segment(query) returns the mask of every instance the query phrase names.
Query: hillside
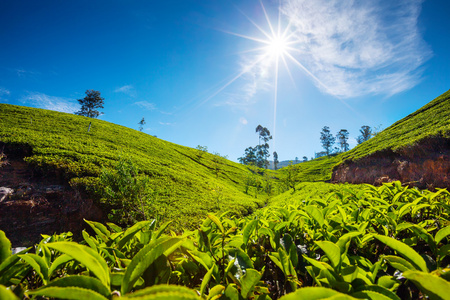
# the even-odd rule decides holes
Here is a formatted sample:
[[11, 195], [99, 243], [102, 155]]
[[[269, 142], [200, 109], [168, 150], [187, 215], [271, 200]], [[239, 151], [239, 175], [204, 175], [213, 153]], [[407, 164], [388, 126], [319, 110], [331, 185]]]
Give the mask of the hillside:
[[450, 92], [449, 90], [415, 112], [398, 121], [367, 141], [346, 152], [330, 158], [321, 158], [299, 164], [299, 169], [301, 181], [325, 181], [378, 184], [384, 181], [392, 181], [399, 180], [403, 182], [410, 182], [422, 188], [429, 186], [444, 187], [450, 187], [448, 174], [450, 173]]
[[[154, 191], [152, 216], [165, 220], [172, 220], [174, 228], [188, 228], [196, 224], [208, 212], [229, 210], [239, 215], [247, 214], [264, 205], [266, 196], [260, 195], [256, 199], [250, 186], [249, 195], [244, 191], [244, 181], [252, 174], [247, 167], [208, 153], [174, 144], [135, 130], [103, 121], [69, 114], [39, 109], [4, 104], [0, 104], [0, 147], [6, 155], [9, 163], [0, 169], [0, 186], [13, 189], [15, 193], [8, 198], [16, 201], [0, 201], [1, 227], [7, 226], [6, 216], [11, 213], [26, 219], [31, 206], [37, 212], [41, 202], [49, 204], [39, 212], [44, 218], [35, 221], [51, 228], [53, 223], [76, 223], [82, 218], [106, 220], [104, 208], [98, 206], [98, 201], [94, 192], [98, 177], [103, 167], [112, 168], [120, 157], [130, 158], [144, 174], [150, 177], [151, 184]], [[32, 221], [15, 225], [24, 232], [30, 232], [35, 226]], [[59, 207], [71, 207], [65, 217], [58, 218]], [[79, 215], [77, 218], [69, 214]], [[54, 199], [54, 203], [48, 199]]]

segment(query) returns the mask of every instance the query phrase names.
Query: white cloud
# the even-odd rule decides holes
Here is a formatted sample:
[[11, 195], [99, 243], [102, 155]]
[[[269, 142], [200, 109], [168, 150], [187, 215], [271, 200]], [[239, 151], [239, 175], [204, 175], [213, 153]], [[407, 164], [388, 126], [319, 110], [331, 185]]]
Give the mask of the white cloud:
[[172, 126], [176, 124], [175, 123], [165, 122], [159, 122], [160, 125], [168, 126]]
[[51, 96], [42, 93], [34, 92], [27, 94], [29, 95], [20, 98], [20, 102], [24, 104], [39, 108], [47, 109], [57, 111], [69, 113], [73, 113], [79, 110], [80, 106], [76, 104], [74, 100], [66, 98]]
[[10, 91], [4, 88], [0, 87], [0, 101], [4, 102], [8, 102], [8, 99], [7, 99], [3, 97], [8, 96], [10, 95]]
[[22, 78], [32, 76], [38, 75], [41, 73], [37, 72], [28, 70], [26, 70], [22, 68], [13, 69], [13, 70], [17, 75], [17, 76]]
[[135, 102], [134, 105], [136, 105], [144, 109], [149, 110], [155, 110], [156, 108], [154, 103], [151, 103], [147, 101], [137, 101], [139, 102]]
[[136, 94], [134, 87], [131, 85], [126, 85], [115, 89], [114, 92], [119, 93], [123, 93], [133, 97], [137, 95]]
[[239, 120], [240, 123], [244, 125], [247, 125], [248, 123], [247, 119], [246, 119], [243, 117], [242, 116]]
[[431, 52], [421, 37], [417, 24], [423, 0], [405, 0], [391, 1], [385, 0], [369, 1], [311, 0], [283, 0], [282, 13], [291, 23], [295, 32], [296, 50], [293, 54], [297, 60], [307, 68], [311, 73], [317, 86], [325, 92], [338, 97], [353, 97], [371, 94], [381, 94], [392, 95], [411, 88], [419, 82], [421, 77], [421, 66], [430, 57]]
[[0, 87], [0, 96], [10, 95], [10, 91], [4, 88]]

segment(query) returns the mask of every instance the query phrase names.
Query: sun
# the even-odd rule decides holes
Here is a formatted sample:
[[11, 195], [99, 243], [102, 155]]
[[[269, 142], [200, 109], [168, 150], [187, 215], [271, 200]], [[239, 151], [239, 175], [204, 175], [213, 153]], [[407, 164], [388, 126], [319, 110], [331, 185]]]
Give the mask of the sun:
[[289, 49], [289, 44], [287, 39], [281, 36], [275, 36], [268, 40], [268, 45], [265, 50], [267, 54], [271, 56], [272, 57], [277, 57], [284, 55]]
[[290, 20], [282, 19], [281, 4], [278, 8], [278, 17], [275, 21], [270, 18], [262, 1], [260, 0], [261, 7], [265, 18], [266, 23], [259, 24], [251, 19], [241, 11], [241, 12], [248, 20], [252, 24], [256, 27], [259, 33], [253, 35], [249, 35], [227, 31], [223, 32], [254, 42], [256, 47], [241, 52], [251, 58], [242, 66], [241, 71], [236, 74], [203, 102], [204, 103], [214, 97], [244, 75], [248, 73], [270, 74], [273, 79], [273, 135], [274, 137], [273, 142], [275, 146], [278, 93], [278, 81], [280, 68], [284, 67], [295, 86], [295, 83], [289, 67], [293, 65], [299, 68], [326, 89], [329, 89], [296, 58], [300, 53], [298, 45], [301, 44], [296, 31], [294, 30]]

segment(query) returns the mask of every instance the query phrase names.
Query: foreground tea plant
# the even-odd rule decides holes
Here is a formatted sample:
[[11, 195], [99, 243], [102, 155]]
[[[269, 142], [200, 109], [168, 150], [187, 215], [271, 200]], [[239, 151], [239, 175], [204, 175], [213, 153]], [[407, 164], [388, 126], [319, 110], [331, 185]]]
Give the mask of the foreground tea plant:
[[378, 188], [368, 185], [356, 190], [345, 187], [324, 197], [311, 197], [284, 207], [268, 207], [245, 219], [232, 218], [226, 214], [208, 216], [197, 230], [185, 232], [181, 235], [166, 233], [169, 223], [157, 227], [155, 220], [139, 222], [125, 230], [112, 223], [104, 224], [87, 221], [93, 234], [83, 231], [83, 242], [72, 242], [70, 234], [47, 236], [36, 246], [12, 255], [9, 240], [0, 231], [0, 299], [50, 298], [63, 299], [220, 299], [417, 299], [427, 297], [431, 299], [447, 299], [450, 287], [449, 276], [450, 194], [445, 190], [430, 192], [402, 187], [398, 181]]

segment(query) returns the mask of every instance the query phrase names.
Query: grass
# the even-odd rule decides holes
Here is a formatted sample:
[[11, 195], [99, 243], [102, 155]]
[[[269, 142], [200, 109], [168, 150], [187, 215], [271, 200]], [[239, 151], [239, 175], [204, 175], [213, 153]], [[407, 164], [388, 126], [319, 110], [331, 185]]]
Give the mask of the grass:
[[[103, 167], [113, 167], [120, 156], [129, 157], [141, 171], [151, 178], [152, 186], [157, 192], [154, 208], [166, 219], [174, 220], [178, 227], [192, 227], [209, 212], [230, 210], [239, 215], [247, 214], [264, 205], [267, 197], [260, 195], [256, 199], [250, 187], [249, 195], [244, 192], [244, 181], [252, 173], [247, 167], [230, 161], [222, 157], [168, 142], [138, 131], [101, 120], [46, 110], [4, 104], [0, 104], [0, 141], [17, 150], [27, 148], [32, 150], [25, 159], [29, 164], [47, 174], [60, 174], [74, 187], [92, 189]], [[274, 171], [265, 171], [273, 175]], [[89, 123], [92, 127], [88, 133]]]
[[305, 182], [329, 181], [331, 178], [333, 168], [346, 160], [357, 160], [377, 152], [389, 150], [398, 151], [403, 148], [413, 146], [423, 140], [430, 137], [441, 137], [450, 138], [450, 90], [449, 90], [413, 113], [398, 121], [367, 141], [344, 153], [331, 157], [323, 157], [298, 164], [300, 181]]

